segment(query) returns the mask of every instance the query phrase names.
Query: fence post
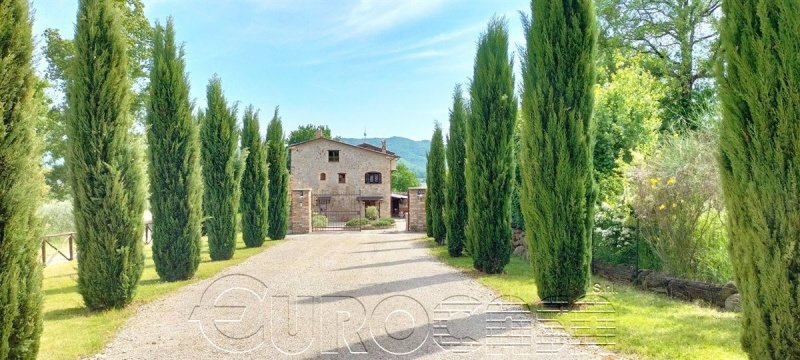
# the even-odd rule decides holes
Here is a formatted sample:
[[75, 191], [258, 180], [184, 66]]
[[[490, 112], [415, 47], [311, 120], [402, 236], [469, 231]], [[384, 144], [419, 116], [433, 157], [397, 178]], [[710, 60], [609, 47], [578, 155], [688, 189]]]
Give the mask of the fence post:
[[70, 261], [74, 260], [73, 245], [74, 235], [72, 234], [70, 234], [68, 238], [69, 252], [69, 259]]
[[42, 260], [42, 264], [45, 265], [46, 265], [47, 260], [46, 259], [46, 241], [43, 239], [41, 242]]

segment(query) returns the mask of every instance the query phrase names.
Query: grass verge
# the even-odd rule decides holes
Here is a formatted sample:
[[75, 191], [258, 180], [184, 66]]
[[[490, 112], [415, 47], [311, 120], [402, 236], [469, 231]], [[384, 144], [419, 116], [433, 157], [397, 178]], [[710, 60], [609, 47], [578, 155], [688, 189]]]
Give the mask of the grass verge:
[[160, 281], [155, 269], [150, 246], [145, 246], [145, 267], [133, 303], [124, 309], [117, 309], [99, 312], [87, 311], [77, 288], [76, 262], [58, 264], [45, 268], [43, 284], [44, 302], [44, 327], [38, 359], [74, 359], [97, 353], [110, 341], [117, 330], [145, 304], [163, 297], [185, 286], [213, 276], [223, 270], [265, 250], [282, 241], [269, 241], [259, 248], [246, 248], [240, 235], [237, 240], [237, 249], [233, 258], [226, 261], [211, 262], [209, 257], [207, 244], [204, 237], [201, 262], [194, 279], [170, 283]]
[[[596, 277], [594, 281], [603, 289], [614, 289], [602, 295], [612, 303], [616, 312], [616, 337], [614, 345], [607, 345], [610, 350], [646, 359], [748, 359], [739, 344], [739, 335], [741, 331], [740, 316], [734, 313], [724, 312], [705, 306], [672, 300], [664, 296], [643, 292], [628, 286], [610, 283], [606, 280]], [[532, 309], [539, 300], [531, 266], [525, 259], [513, 256], [502, 275], [487, 275], [473, 269], [471, 257], [454, 258], [449, 255], [446, 246], [437, 246], [430, 240], [431, 252], [445, 263], [469, 274], [482, 284], [505, 296], [513, 296], [524, 300]]]

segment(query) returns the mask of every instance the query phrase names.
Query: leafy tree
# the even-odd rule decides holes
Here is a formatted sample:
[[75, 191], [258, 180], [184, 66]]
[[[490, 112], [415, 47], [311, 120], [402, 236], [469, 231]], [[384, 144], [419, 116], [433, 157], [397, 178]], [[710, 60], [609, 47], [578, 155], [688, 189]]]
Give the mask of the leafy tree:
[[132, 300], [143, 269], [142, 239], [144, 227], [142, 218], [145, 202], [141, 155], [129, 136], [131, 126], [130, 107], [130, 91], [127, 73], [128, 57], [126, 47], [126, 39], [119, 10], [108, 1], [94, 0], [81, 0], [79, 4], [76, 29], [75, 51], [67, 87], [68, 108], [67, 129], [69, 151], [67, 157], [73, 193], [73, 204], [77, 235], [76, 241], [80, 254], [78, 261], [78, 287], [87, 307], [94, 310], [123, 307]]
[[800, 131], [800, 83], [800, 59], [797, 51], [800, 46], [800, 4], [793, 0], [728, 0], [723, 3], [724, 16], [721, 26], [721, 53], [723, 57], [718, 70], [723, 119], [720, 132], [720, 160], [721, 176], [728, 217], [729, 248], [737, 285], [741, 293], [743, 329], [742, 346], [751, 358], [764, 359], [800, 358], [800, 230], [800, 188], [797, 183], [800, 178], [800, 139], [796, 136]]
[[450, 112], [450, 124], [446, 150], [448, 169], [446, 184], [445, 220], [448, 250], [449, 254], [454, 257], [461, 257], [465, 242], [465, 230], [467, 218], [467, 203], [465, 164], [466, 151], [465, 146], [465, 128], [468, 115], [465, 102], [463, 98], [461, 86], [456, 85], [453, 96], [453, 106]]
[[322, 131], [323, 137], [330, 139], [331, 137], [331, 131], [329, 127], [324, 125], [317, 125], [309, 124], [300, 126], [295, 130], [290, 132], [288, 139], [288, 144], [290, 145], [295, 144], [306, 141], [315, 139], [318, 130]]
[[244, 195], [241, 199], [242, 227], [243, 238], [247, 247], [260, 247], [268, 236], [268, 220], [269, 214], [268, 210], [269, 200], [267, 151], [266, 144], [262, 143], [260, 135], [258, 114], [251, 105], [245, 111], [243, 122], [242, 139], [242, 151], [248, 152], [242, 180], [242, 194]]
[[522, 16], [527, 43], [523, 58], [522, 130], [521, 143], [522, 206], [535, 278], [540, 298], [546, 300], [573, 301], [583, 296], [590, 280], [591, 242], [593, 227], [593, 212], [596, 195], [593, 173], [593, 132], [592, 113], [595, 78], [594, 58], [597, 34], [592, 0], [568, 1], [533, 0], [531, 5], [532, 17]]
[[407, 192], [409, 188], [416, 187], [420, 186], [420, 182], [416, 175], [404, 162], [401, 161], [397, 163], [396, 170], [392, 174], [391, 183], [392, 181], [392, 190], [398, 192]]
[[220, 79], [216, 76], [211, 79], [207, 88], [207, 110], [200, 114], [201, 129], [200, 134], [201, 139], [202, 167], [204, 186], [203, 204], [205, 213], [210, 257], [214, 261], [230, 259], [234, 254], [236, 243], [236, 215], [239, 203], [238, 198], [240, 184], [237, 178], [237, 170], [240, 165], [240, 160], [237, 152], [238, 136], [236, 109], [229, 107], [223, 93]]
[[446, 184], [445, 149], [441, 126], [436, 122], [431, 142], [430, 152], [428, 156], [427, 177], [426, 209], [430, 212], [429, 216], [426, 214], [428, 222], [427, 226], [430, 230], [431, 235], [439, 245], [443, 245], [447, 235], [444, 215]]
[[[66, 199], [71, 192], [65, 160], [67, 150], [66, 123], [67, 104], [64, 94], [68, 78], [67, 73], [75, 54], [75, 44], [73, 40], [63, 38], [58, 29], [46, 29], [43, 35], [44, 46], [42, 50], [47, 63], [45, 77], [53, 87], [55, 93], [46, 120], [42, 122], [40, 131], [44, 137], [44, 153], [43, 162], [46, 169], [45, 179], [50, 191], [50, 196], [57, 199]], [[140, 0], [111, 0], [121, 10], [128, 46], [128, 75], [133, 84], [134, 95], [130, 107], [138, 123], [144, 120], [146, 104], [149, 93], [147, 85], [151, 63], [153, 30], [144, 12], [144, 3]]]
[[150, 98], [146, 120], [150, 159], [150, 202], [153, 215], [153, 259], [158, 276], [165, 281], [189, 280], [195, 274], [200, 261], [200, 245], [202, 216], [202, 193], [198, 129], [192, 117], [192, 108], [189, 98], [189, 86], [185, 68], [183, 50], [176, 46], [173, 20], [169, 19], [165, 28], [160, 25], [156, 26], [153, 50], [153, 64], [150, 77]]
[[658, 60], [651, 63], [651, 70], [657, 77], [668, 79], [670, 90], [664, 100], [664, 105], [671, 110], [665, 113], [664, 129], [679, 130], [685, 128], [696, 129], [713, 90], [713, 64], [717, 56], [718, 33], [716, 28], [721, 0], [598, 0], [597, 5], [601, 28], [600, 33], [601, 48], [612, 50], [605, 56], [612, 57], [615, 49], [632, 49], [649, 55]]
[[624, 181], [620, 165], [630, 164], [635, 152], [646, 155], [651, 153], [658, 139], [661, 122], [662, 108], [660, 104], [665, 94], [665, 87], [653, 76], [642, 67], [640, 56], [626, 61], [618, 54], [618, 70], [611, 75], [609, 80], [596, 88], [595, 93], [594, 119], [596, 124], [596, 142], [593, 155], [594, 167], [597, 173], [601, 201], [616, 202], [618, 197], [622, 195]]
[[0, 103], [0, 160], [0, 359], [36, 359], [42, 327], [41, 267], [38, 261], [38, 238], [41, 233], [41, 225], [35, 215], [41, 199], [43, 180], [39, 163], [41, 148], [34, 130], [37, 122], [36, 86], [37, 82], [32, 65], [33, 46], [31, 33], [32, 25], [27, 0], [0, 1], [0, 57]]
[[470, 115], [466, 124], [466, 180], [468, 215], [466, 234], [468, 250], [473, 257], [475, 269], [492, 274], [501, 272], [510, 259], [511, 251], [511, 197], [514, 178], [513, 146], [514, 128], [517, 115], [517, 102], [514, 91], [513, 63], [508, 50], [509, 40], [506, 20], [494, 18], [490, 21], [486, 32], [481, 35], [478, 46], [470, 92], [471, 100]]
[[284, 239], [288, 231], [289, 189], [289, 173], [287, 165], [287, 150], [282, 126], [282, 122], [277, 107], [276, 107], [273, 118], [268, 126], [267, 133], [267, 140], [269, 171], [269, 237], [273, 240], [277, 240]]

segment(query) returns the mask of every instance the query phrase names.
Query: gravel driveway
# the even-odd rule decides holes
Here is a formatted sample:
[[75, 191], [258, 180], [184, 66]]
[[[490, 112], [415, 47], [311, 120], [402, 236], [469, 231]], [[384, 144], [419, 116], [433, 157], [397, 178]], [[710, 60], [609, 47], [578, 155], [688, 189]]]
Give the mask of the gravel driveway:
[[577, 341], [560, 332], [548, 330], [546, 322], [537, 321], [511, 301], [496, 299], [497, 295], [462, 273], [440, 262], [431, 254], [418, 233], [365, 231], [360, 233], [320, 233], [289, 237], [286, 241], [213, 278], [185, 288], [166, 298], [143, 307], [97, 358], [124, 359], [205, 359], [324, 358], [488, 358], [581, 358], [617, 358], [601, 348], [585, 345], [564, 345]]

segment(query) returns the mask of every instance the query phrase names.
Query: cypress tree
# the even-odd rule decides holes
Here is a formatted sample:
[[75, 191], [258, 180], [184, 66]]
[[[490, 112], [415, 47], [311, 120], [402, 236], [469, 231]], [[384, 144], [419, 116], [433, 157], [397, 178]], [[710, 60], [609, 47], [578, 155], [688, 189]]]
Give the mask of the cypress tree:
[[[432, 238], [433, 236], [433, 232], [432, 219], [434, 211], [431, 210], [430, 205], [430, 201], [428, 201], [427, 197], [429, 194], [429, 190], [428, 179], [426, 179], [426, 187], [428, 188], [428, 192], [426, 194], [425, 206], [426, 236]], [[432, 160], [431, 162], [430, 152], [426, 152], [426, 176], [431, 172]]]
[[238, 130], [236, 124], [237, 118], [235, 108], [229, 107], [223, 93], [220, 79], [216, 76], [211, 79], [207, 88], [207, 110], [200, 114], [201, 127], [200, 134], [201, 139], [202, 169], [204, 185], [203, 203], [205, 214], [210, 257], [213, 261], [232, 259], [236, 245], [236, 217], [238, 206], [239, 183], [237, 173], [240, 160], [238, 152]]
[[38, 256], [38, 242], [41, 226], [35, 215], [43, 190], [43, 179], [40, 167], [41, 148], [34, 130], [36, 123], [36, 109], [34, 101], [36, 79], [32, 67], [32, 27], [27, 0], [0, 0], [0, 48], [0, 182], [0, 359], [36, 359], [42, 327], [41, 309], [42, 297], [40, 290], [42, 277]]
[[593, 225], [593, 212], [596, 194], [593, 173], [593, 131], [592, 114], [595, 73], [594, 57], [597, 34], [592, 0], [569, 1], [563, 0], [535, 0], [531, 3], [533, 18], [522, 17], [528, 45], [523, 58], [523, 75], [521, 157], [521, 204], [536, 282], [540, 298], [546, 301], [574, 301], [583, 295], [590, 280], [591, 240]]
[[720, 128], [720, 168], [728, 219], [729, 249], [741, 298], [743, 327], [742, 346], [752, 359], [800, 359], [800, 184], [800, 74], [800, 17], [800, 4], [795, 0], [727, 0], [722, 5], [724, 16], [721, 23], [721, 61], [718, 73], [723, 116]]
[[153, 63], [150, 75], [150, 92], [147, 118], [150, 161], [151, 208], [153, 215], [153, 259], [156, 270], [162, 280], [167, 281], [185, 280], [191, 278], [197, 270], [200, 260], [200, 246], [202, 215], [202, 196], [198, 129], [192, 117], [188, 81], [186, 74], [183, 50], [176, 46], [173, 21], [170, 17], [165, 28], [157, 24], [153, 42]]
[[513, 152], [513, 137], [517, 108], [517, 101], [514, 94], [513, 63], [508, 50], [509, 43], [507, 25], [504, 19], [492, 19], [479, 41], [470, 93], [471, 97], [471, 112], [467, 122], [466, 167], [468, 216], [466, 236], [476, 269], [492, 274], [501, 272], [509, 261], [512, 250], [510, 221], [511, 197], [514, 173]]
[[245, 111], [242, 132], [242, 151], [248, 152], [243, 173], [242, 184], [241, 210], [243, 239], [247, 247], [260, 247], [268, 236], [268, 210], [269, 200], [267, 150], [260, 136], [258, 114], [251, 105]]
[[465, 231], [467, 216], [465, 165], [466, 152], [465, 147], [465, 123], [468, 116], [460, 85], [456, 85], [453, 96], [453, 107], [450, 113], [450, 125], [446, 151], [448, 170], [446, 182], [446, 193], [445, 214], [446, 236], [449, 254], [454, 257], [461, 257], [465, 244]]
[[126, 306], [132, 300], [143, 269], [142, 239], [145, 197], [141, 155], [129, 133], [132, 124], [130, 110], [130, 87], [127, 75], [128, 60], [124, 30], [120, 12], [112, 2], [99, 0], [81, 0], [79, 4], [75, 41], [75, 55], [67, 88], [69, 110], [67, 122], [68, 148], [67, 160], [73, 193], [73, 209], [77, 233], [78, 263], [78, 288], [87, 307], [94, 310]]
[[426, 177], [427, 186], [426, 203], [426, 209], [430, 211], [430, 222], [428, 225], [431, 235], [439, 245], [443, 245], [447, 234], [445, 220], [444, 221], [446, 171], [445, 164], [445, 149], [442, 130], [440, 124], [436, 122], [428, 156], [427, 174]]
[[275, 240], [280, 240], [285, 238], [288, 230], [289, 192], [289, 173], [287, 165], [287, 150], [281, 120], [278, 109], [276, 106], [273, 118], [268, 126], [267, 133], [267, 143], [268, 153], [267, 157], [269, 165], [269, 228], [268, 230], [270, 239]]

